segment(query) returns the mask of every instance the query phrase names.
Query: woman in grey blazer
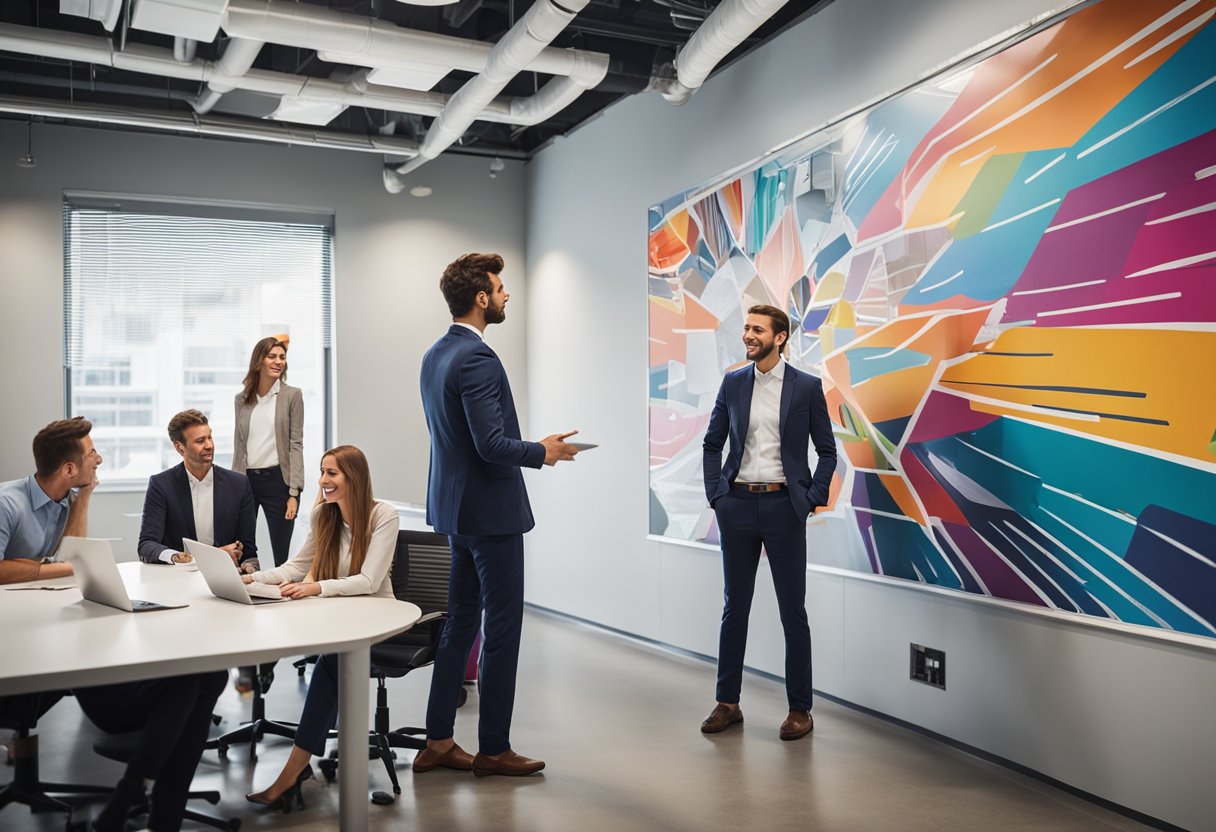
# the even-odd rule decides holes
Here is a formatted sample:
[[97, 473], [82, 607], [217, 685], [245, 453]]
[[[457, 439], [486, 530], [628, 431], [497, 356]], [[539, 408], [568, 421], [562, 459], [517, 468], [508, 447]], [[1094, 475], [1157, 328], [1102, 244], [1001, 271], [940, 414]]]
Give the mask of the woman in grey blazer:
[[232, 470], [248, 475], [256, 503], [265, 512], [275, 564], [279, 566], [286, 562], [303, 482], [303, 401], [301, 389], [286, 384], [287, 366], [287, 340], [272, 336], [259, 340], [253, 350], [243, 389], [235, 398], [236, 425]]

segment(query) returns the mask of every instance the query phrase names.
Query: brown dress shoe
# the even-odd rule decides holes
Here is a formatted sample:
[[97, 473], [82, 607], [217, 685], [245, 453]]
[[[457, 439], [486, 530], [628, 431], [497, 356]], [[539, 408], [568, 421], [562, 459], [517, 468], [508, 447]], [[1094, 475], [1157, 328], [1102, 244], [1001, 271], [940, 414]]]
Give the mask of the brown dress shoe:
[[474, 760], [473, 756], [464, 751], [459, 745], [455, 744], [444, 752], [433, 751], [429, 746], [421, 750], [416, 756], [412, 764], [412, 770], [416, 773], [423, 773], [441, 767], [463, 771], [472, 770]]
[[472, 767], [474, 775], [479, 776], [503, 775], [508, 776], [521, 776], [533, 774], [545, 768], [545, 763], [540, 760], [531, 759], [518, 754], [511, 749], [496, 755], [487, 755], [479, 753], [473, 758]]
[[813, 718], [809, 712], [798, 710], [791, 710], [789, 714], [780, 727], [780, 740], [797, 740], [809, 734], [814, 728]]
[[726, 705], [718, 703], [711, 713], [702, 723], [700, 729], [702, 733], [719, 733], [733, 724], [743, 722], [743, 715], [741, 709], [738, 705]]

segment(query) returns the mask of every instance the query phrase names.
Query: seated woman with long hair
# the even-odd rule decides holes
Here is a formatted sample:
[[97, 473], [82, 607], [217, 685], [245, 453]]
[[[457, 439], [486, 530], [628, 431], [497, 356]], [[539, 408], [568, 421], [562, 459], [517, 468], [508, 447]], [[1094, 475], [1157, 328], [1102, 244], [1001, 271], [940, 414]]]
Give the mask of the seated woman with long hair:
[[[373, 499], [368, 463], [363, 453], [355, 446], [341, 445], [326, 452], [322, 457], [318, 500], [311, 513], [309, 534], [296, 556], [281, 566], [244, 576], [245, 581], [278, 584], [284, 598], [300, 599], [312, 596], [366, 595], [394, 598], [390, 576], [400, 519], [393, 505]], [[293, 746], [285, 766], [274, 782], [262, 792], [246, 795], [248, 801], [289, 811], [294, 803], [302, 808], [301, 785], [313, 776], [310, 758], [324, 754], [327, 735], [336, 723], [338, 704], [338, 656], [330, 654], [319, 657], [311, 680]]]

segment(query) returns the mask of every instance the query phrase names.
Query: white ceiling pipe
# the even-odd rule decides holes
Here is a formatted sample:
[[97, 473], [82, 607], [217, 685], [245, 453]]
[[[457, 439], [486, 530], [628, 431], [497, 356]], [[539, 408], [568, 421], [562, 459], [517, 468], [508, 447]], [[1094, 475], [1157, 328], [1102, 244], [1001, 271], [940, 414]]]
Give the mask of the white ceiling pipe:
[[675, 59], [677, 79], [667, 81], [660, 86], [660, 92], [667, 101], [678, 106], [687, 102], [718, 64], [724, 58], [784, 5], [788, 0], [724, 0], [709, 16], [693, 35]]
[[[398, 192], [405, 186], [401, 178], [440, 154], [460, 138], [476, 118], [478, 113], [501, 92], [504, 87], [559, 35], [590, 0], [568, 0], [570, 8], [562, 7], [554, 0], [538, 0], [492, 49], [484, 71], [464, 84], [452, 97], [444, 111], [434, 120], [420, 146], [418, 155], [404, 165], [385, 172], [385, 186], [391, 192]], [[602, 63], [592, 86], [599, 83], [607, 71], [607, 63]]]
[[242, 38], [232, 38], [228, 43], [219, 61], [214, 64], [215, 73], [193, 108], [200, 114], [208, 113], [224, 94], [236, 88], [237, 79], [246, 74], [251, 68], [264, 44], [262, 41]]
[[[606, 76], [609, 66], [609, 56], [581, 51], [578, 58], [587, 66], [577, 68], [569, 77], [553, 79], [530, 97], [510, 99], [509, 116], [505, 123], [523, 126], [530, 126], [548, 120], [574, 101], [585, 91], [598, 85]], [[488, 120], [479, 116], [477, 120]]]
[[0, 112], [99, 123], [104, 123], [188, 133], [196, 135], [246, 139], [264, 142], [403, 156], [413, 156], [417, 151], [417, 143], [406, 139], [380, 136], [364, 136], [338, 132], [288, 127], [272, 123], [219, 116], [200, 117], [193, 115], [97, 104], [71, 104], [67, 102], [0, 96]]
[[[374, 67], [408, 66], [419, 63], [440, 65], [472, 72], [482, 72], [492, 47], [486, 43], [403, 28], [387, 22], [287, 0], [230, 0], [222, 27], [231, 36], [249, 38], [318, 51], [322, 60]], [[541, 50], [525, 68], [540, 73], [565, 76], [574, 73], [578, 63], [573, 50], [550, 47]]]
[[195, 60], [197, 45], [197, 41], [189, 38], [179, 37], [175, 37], [173, 49], [174, 59], [181, 63], [189, 63]]
[[[130, 71], [207, 83], [218, 77], [214, 64], [198, 60], [188, 63], [178, 63], [168, 50], [129, 42], [125, 52], [115, 52], [107, 38], [46, 30], [0, 23], [0, 50], [107, 66]], [[343, 103], [347, 105], [437, 117], [451, 97], [438, 93], [412, 91], [366, 83], [363, 73], [344, 84], [330, 80], [261, 70], [251, 70], [237, 78], [229, 78], [234, 88], [272, 95], [289, 95]], [[542, 121], [566, 106], [573, 98], [557, 100], [554, 94], [573, 84], [588, 83], [582, 78], [591, 71], [579, 69], [575, 76], [550, 82], [533, 97], [496, 100], [486, 106], [478, 116], [478, 120], [516, 125], [526, 125]], [[581, 52], [578, 61], [586, 61], [593, 68], [607, 65], [607, 56]]]

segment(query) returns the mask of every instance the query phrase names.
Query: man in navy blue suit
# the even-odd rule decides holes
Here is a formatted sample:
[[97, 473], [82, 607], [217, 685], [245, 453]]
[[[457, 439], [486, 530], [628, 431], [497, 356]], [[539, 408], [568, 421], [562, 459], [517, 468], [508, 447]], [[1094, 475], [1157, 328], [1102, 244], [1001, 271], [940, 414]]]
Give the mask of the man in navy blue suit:
[[[426, 520], [437, 532], [449, 535], [452, 552], [448, 615], [435, 660], [427, 714], [427, 747], [416, 756], [412, 769], [417, 774], [439, 767], [472, 771], [478, 775], [526, 775], [542, 770], [545, 762], [521, 756], [511, 749], [509, 733], [513, 709], [523, 609], [523, 534], [535, 526], [520, 468], [573, 460], [578, 449], [564, 440], [575, 432], [551, 435], [537, 442], [523, 441], [507, 376], [497, 354], [482, 340], [486, 325], [504, 322], [508, 295], [500, 278], [504, 260], [497, 254], [467, 254], [447, 266], [439, 284], [454, 321], [448, 332], [427, 351], [421, 367], [421, 394], [431, 440]], [[454, 722], [467, 659], [485, 609], [485, 626], [480, 678], [479, 752], [474, 758], [453, 742]]]
[[[717, 704], [700, 729], [705, 733], [716, 733], [744, 720], [739, 703], [749, 615], [762, 544], [768, 556], [786, 643], [785, 671], [789, 714], [778, 731], [782, 740], [800, 739], [813, 729], [811, 643], [805, 607], [806, 569], [806, 518], [815, 508], [827, 504], [830, 482], [836, 466], [836, 447], [820, 379], [789, 366], [781, 357], [789, 332], [789, 319], [782, 310], [761, 304], [749, 308], [742, 336], [749, 364], [724, 376], [702, 446], [706, 498], [716, 514], [722, 547], [725, 592], [718, 661]], [[808, 460], [808, 437], [813, 443], [818, 459], [813, 477]], [[730, 449], [724, 464], [721, 451], [729, 437]]]
[[169, 437], [183, 462], [150, 478], [143, 509], [138, 548], [139, 558], [147, 563], [185, 563], [192, 559], [184, 550], [183, 538], [189, 538], [224, 549], [242, 571], [251, 572], [258, 570], [256, 539], [256, 506], [249, 480], [244, 475], [213, 465], [214, 443], [207, 417], [198, 410], [187, 410], [173, 416], [168, 426]]

